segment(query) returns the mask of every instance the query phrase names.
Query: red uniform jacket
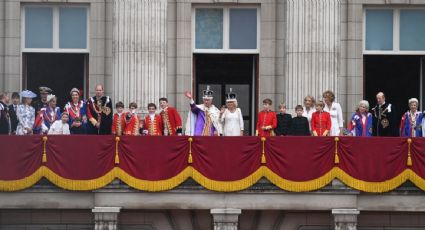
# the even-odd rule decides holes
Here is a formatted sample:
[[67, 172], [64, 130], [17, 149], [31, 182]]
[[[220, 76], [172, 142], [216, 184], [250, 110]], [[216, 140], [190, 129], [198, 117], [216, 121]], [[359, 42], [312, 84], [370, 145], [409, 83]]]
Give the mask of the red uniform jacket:
[[143, 127], [144, 131], [148, 133], [145, 133], [150, 136], [160, 136], [162, 135], [163, 125], [161, 118], [159, 115], [155, 114], [154, 120], [151, 120], [149, 115], [146, 115]]
[[331, 118], [329, 113], [324, 111], [320, 113], [320, 112], [317, 111], [312, 114], [311, 125], [311, 127], [312, 133], [316, 133], [318, 137], [319, 136], [323, 136], [323, 135], [326, 130], [328, 134], [329, 134], [331, 127]]
[[123, 135], [125, 128], [126, 124], [125, 119], [125, 113], [122, 113], [120, 117], [116, 112], [113, 117], [112, 131], [110, 132], [114, 135], [120, 136]]
[[273, 131], [276, 127], [277, 126], [277, 122], [276, 113], [272, 111], [264, 111], [264, 110], [259, 112], [258, 117], [256, 128], [256, 135], [261, 136], [274, 136], [274, 131]]
[[130, 112], [129, 112], [124, 115], [125, 124], [125, 128], [124, 135], [131, 135], [136, 136], [140, 134], [139, 131], [139, 122], [140, 124], [139, 118], [137, 115]]
[[165, 110], [161, 111], [160, 115], [164, 126], [167, 130], [168, 134], [164, 133], [164, 135], [173, 136], [173, 135], [182, 134], [182, 121], [180, 116], [175, 108], [171, 107], [167, 107]]

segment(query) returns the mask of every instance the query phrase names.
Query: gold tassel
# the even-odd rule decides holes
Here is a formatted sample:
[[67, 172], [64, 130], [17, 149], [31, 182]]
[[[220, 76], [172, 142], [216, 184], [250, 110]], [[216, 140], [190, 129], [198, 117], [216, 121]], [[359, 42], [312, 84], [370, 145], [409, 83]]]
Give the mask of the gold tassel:
[[266, 164], [265, 149], [265, 143], [266, 139], [265, 137], [261, 137], [262, 145], [262, 151], [261, 162], [262, 164]]
[[411, 147], [412, 139], [410, 138], [407, 139], [408, 147], [408, 153], [407, 166], [412, 166], [411, 151]]
[[117, 154], [119, 153], [118, 148], [119, 140], [120, 142], [120, 137], [116, 136], [118, 137], [115, 137], [116, 147], [115, 162], [115, 164], [119, 164], [120, 163], [119, 159], [119, 155]]
[[338, 144], [339, 138], [337, 137], [335, 137], [335, 153], [334, 162], [335, 164], [339, 164], [340, 160], [339, 161], [338, 150]]
[[193, 163], [192, 152], [192, 146], [193, 138], [191, 137], [188, 138], [189, 144], [189, 150], [188, 163], [191, 164]]
[[47, 161], [46, 146], [46, 145], [48, 138], [47, 136], [43, 136], [42, 138], [43, 144], [43, 150], [42, 159], [42, 163], [46, 163]]

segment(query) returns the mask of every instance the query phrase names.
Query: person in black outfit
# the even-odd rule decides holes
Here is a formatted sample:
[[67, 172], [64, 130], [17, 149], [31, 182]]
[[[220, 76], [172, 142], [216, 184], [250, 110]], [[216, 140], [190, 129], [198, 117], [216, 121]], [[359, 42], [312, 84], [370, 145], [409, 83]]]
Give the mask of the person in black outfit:
[[279, 106], [279, 114], [275, 115], [277, 116], [277, 127], [275, 128], [275, 132], [276, 136], [284, 136], [288, 135], [290, 130], [292, 121], [292, 117], [291, 115], [286, 113], [286, 105], [283, 103], [282, 102]]
[[19, 122], [17, 116], [17, 107], [20, 101], [20, 97], [18, 92], [13, 92], [12, 95], [11, 100], [12, 98], [12, 104], [9, 105], [9, 113], [11, 125], [11, 134], [15, 134], [16, 133], [16, 129]]
[[399, 126], [395, 118], [394, 110], [394, 106], [390, 103], [386, 102], [384, 92], [379, 92], [376, 96], [377, 101], [377, 105], [372, 108], [371, 112], [373, 116], [373, 136], [398, 136], [398, 130]]
[[70, 133], [73, 134], [86, 134], [86, 126], [82, 124], [82, 119], [80, 117], [76, 117], [74, 120], [74, 123], [77, 125], [75, 126], [70, 127]]
[[109, 96], [104, 96], [104, 90], [103, 85], [97, 85], [95, 89], [96, 95], [88, 99], [86, 103], [87, 111], [87, 115], [89, 123], [88, 124], [88, 133], [91, 134], [110, 135], [112, 126], [113, 116], [112, 101]]
[[295, 109], [297, 116], [293, 118], [292, 117], [292, 122], [291, 126], [290, 135], [297, 136], [309, 136], [311, 135], [309, 127], [309, 123], [307, 118], [302, 116], [303, 112], [303, 108], [301, 105], [297, 105], [295, 108]]
[[10, 127], [11, 129], [10, 121], [9, 110], [7, 105], [9, 102], [9, 98], [7, 93], [4, 93], [0, 94], [0, 134], [4, 134], [6, 135], [10, 134]]

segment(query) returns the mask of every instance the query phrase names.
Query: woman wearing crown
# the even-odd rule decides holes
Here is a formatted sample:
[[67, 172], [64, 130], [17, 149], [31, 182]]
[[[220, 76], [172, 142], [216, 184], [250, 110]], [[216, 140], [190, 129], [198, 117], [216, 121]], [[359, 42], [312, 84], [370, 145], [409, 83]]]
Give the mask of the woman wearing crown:
[[73, 134], [72, 128], [74, 128], [80, 130], [85, 130], [82, 132], [85, 132], [87, 124], [87, 121], [86, 106], [83, 100], [80, 100], [80, 91], [76, 88], [74, 88], [70, 91], [71, 101], [66, 104], [64, 110], [66, 112], [69, 114], [69, 119], [68, 123], [70, 128], [71, 128], [71, 133]]
[[193, 99], [191, 92], [187, 91], [185, 95], [190, 101], [191, 112], [189, 114], [186, 125], [186, 135], [195, 136], [217, 136], [222, 134], [222, 130], [221, 125], [219, 120], [220, 110], [212, 104], [213, 96], [213, 92], [208, 85], [207, 89], [203, 91], [203, 104], [196, 105]]
[[237, 96], [236, 94], [232, 92], [232, 88], [230, 88], [230, 92], [226, 94], [226, 104], [227, 108], [225, 108], [221, 109], [220, 114], [220, 120], [223, 126], [223, 135], [226, 136], [243, 136], [244, 128], [244, 124], [243, 117], [241, 111], [241, 109], [237, 107]]

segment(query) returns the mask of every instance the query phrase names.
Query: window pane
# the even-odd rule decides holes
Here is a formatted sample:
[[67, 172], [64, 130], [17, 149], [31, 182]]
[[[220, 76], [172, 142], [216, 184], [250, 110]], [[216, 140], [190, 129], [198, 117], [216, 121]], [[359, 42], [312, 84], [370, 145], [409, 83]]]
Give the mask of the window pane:
[[25, 7], [25, 48], [53, 48], [53, 19], [52, 8], [48, 7]]
[[393, 10], [366, 10], [366, 50], [393, 50]]
[[223, 49], [223, 9], [196, 9], [196, 17], [195, 34], [196, 40], [195, 49]]
[[425, 24], [424, 26], [425, 18], [425, 10], [400, 10], [400, 50], [425, 50]]
[[257, 49], [257, 9], [230, 9], [230, 49]]
[[59, 16], [59, 48], [66, 48], [71, 49], [75, 48], [80, 49], [87, 49], [87, 8], [63, 7], [61, 6]]

